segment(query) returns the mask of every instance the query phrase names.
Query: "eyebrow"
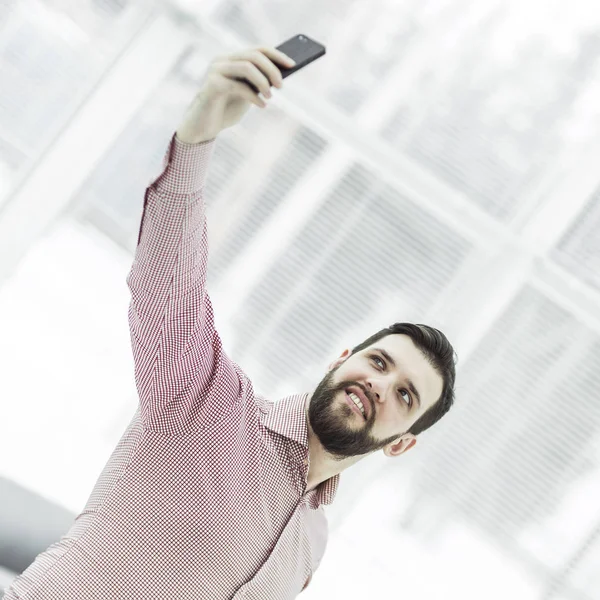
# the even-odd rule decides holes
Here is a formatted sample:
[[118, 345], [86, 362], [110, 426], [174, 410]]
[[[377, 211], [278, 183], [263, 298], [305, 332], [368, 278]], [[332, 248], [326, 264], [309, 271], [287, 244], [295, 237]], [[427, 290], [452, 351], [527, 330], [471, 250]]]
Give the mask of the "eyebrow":
[[[407, 385], [415, 397], [417, 401], [419, 408], [421, 407], [421, 398], [419, 392], [410, 378], [406, 378]], [[389, 353], [385, 349], [381, 348], [372, 348], [372, 350], [380, 352], [387, 361], [391, 364], [393, 368], [397, 367], [396, 363]]]

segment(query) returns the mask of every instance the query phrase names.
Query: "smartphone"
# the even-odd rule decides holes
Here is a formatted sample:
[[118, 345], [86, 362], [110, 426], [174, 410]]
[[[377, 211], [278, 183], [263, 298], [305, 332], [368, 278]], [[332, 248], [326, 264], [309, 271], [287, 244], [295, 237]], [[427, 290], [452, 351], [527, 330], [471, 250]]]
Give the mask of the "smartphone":
[[[292, 68], [286, 68], [278, 62], [274, 63], [281, 70], [282, 80], [311, 63], [325, 54], [326, 50], [325, 46], [303, 34], [298, 34], [275, 48], [279, 50], [293, 59], [296, 63]], [[255, 93], [259, 93], [259, 90], [251, 83], [245, 79], [242, 79], [243, 82], [250, 86]]]

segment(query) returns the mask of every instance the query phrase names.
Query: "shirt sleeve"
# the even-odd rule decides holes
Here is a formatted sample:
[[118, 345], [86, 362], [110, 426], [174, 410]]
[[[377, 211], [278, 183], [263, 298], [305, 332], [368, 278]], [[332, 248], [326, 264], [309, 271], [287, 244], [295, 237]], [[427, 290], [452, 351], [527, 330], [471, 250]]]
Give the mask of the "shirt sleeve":
[[220, 338], [215, 329], [211, 300], [205, 289], [208, 254], [206, 213], [203, 195], [209, 161], [215, 144], [215, 139], [196, 144], [183, 143], [173, 134], [164, 157], [162, 172], [146, 187], [142, 216], [133, 264], [126, 280], [131, 293], [128, 315], [141, 417], [146, 427], [169, 434], [182, 434], [196, 423], [203, 398], [217, 377], [229, 378], [223, 388], [235, 393], [234, 370], [223, 363], [230, 361], [223, 351]]
[[303, 591], [307, 588], [312, 578], [312, 575], [309, 575], [308, 579], [307, 579], [305, 584], [302, 590]]

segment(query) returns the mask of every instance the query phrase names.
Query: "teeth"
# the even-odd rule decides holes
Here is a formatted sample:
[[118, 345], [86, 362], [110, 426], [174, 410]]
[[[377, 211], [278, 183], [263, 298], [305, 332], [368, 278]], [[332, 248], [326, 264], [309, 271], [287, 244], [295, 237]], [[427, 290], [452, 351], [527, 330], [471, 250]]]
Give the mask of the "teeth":
[[349, 392], [348, 393], [349, 397], [352, 399], [362, 412], [364, 416], [365, 414], [365, 410], [363, 405], [359, 398], [353, 393]]

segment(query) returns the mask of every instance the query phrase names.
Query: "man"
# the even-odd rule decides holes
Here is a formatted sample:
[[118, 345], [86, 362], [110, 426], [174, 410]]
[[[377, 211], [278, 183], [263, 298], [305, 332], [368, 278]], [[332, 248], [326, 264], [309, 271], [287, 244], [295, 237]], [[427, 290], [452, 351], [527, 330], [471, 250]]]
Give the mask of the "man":
[[41, 554], [6, 590], [5, 600], [146, 599], [292, 599], [307, 586], [322, 557], [327, 543], [327, 522], [321, 505], [332, 503], [341, 471], [382, 447], [387, 456], [398, 456], [415, 445], [417, 435], [448, 411], [453, 401], [454, 368], [452, 348], [441, 332], [423, 325], [395, 324], [338, 357], [312, 394], [295, 394], [274, 403], [255, 393], [251, 381], [225, 351], [215, 328], [211, 300], [205, 287], [208, 247], [203, 191], [209, 160], [218, 133], [238, 122], [252, 103], [263, 108], [267, 104], [240, 79], [247, 79], [268, 98], [270, 86], [283, 87], [278, 64], [291, 66], [286, 56], [274, 48], [258, 48], [215, 59], [200, 90], [170, 142], [161, 174], [147, 187], [134, 262], [126, 280], [132, 295], [129, 317], [139, 408], [103, 470], [85, 507], [64, 537]]

